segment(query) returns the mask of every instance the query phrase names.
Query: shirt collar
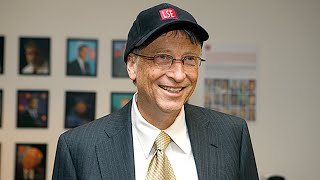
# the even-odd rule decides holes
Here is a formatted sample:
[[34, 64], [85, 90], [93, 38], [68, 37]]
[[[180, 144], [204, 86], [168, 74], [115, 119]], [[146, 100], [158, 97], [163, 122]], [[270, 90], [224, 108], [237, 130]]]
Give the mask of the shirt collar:
[[[144, 154], [147, 159], [150, 154], [154, 143], [154, 142], [156, 138], [159, 134], [161, 130], [157, 128], [148, 122], [144, 119], [139, 111], [136, 103], [137, 93], [135, 93], [133, 97], [131, 115], [132, 113], [132, 124], [133, 130], [135, 130], [140, 144]], [[186, 124], [185, 120], [185, 116], [184, 107], [182, 107], [180, 112], [175, 121], [170, 127], [164, 130], [171, 138], [174, 143], [181, 149], [183, 153], [186, 153], [191, 150], [188, 146], [188, 142], [189, 138], [188, 137]]]

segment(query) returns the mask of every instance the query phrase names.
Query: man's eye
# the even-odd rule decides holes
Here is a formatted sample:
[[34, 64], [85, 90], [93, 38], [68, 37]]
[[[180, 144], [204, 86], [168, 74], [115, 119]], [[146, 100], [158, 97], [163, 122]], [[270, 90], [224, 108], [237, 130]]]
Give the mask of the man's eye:
[[195, 61], [196, 57], [192, 56], [186, 56], [184, 59], [184, 60], [189, 61]]
[[165, 60], [169, 60], [170, 58], [170, 56], [165, 54], [160, 54], [159, 53], [158, 58]]

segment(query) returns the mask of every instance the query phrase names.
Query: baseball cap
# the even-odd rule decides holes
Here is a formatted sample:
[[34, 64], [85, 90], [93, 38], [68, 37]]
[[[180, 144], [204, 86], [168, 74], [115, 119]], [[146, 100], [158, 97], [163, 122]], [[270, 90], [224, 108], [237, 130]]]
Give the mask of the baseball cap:
[[209, 38], [207, 31], [197, 23], [193, 16], [188, 12], [180, 8], [168, 3], [163, 3], [145, 10], [139, 13], [130, 30], [128, 34], [127, 42], [125, 51], [124, 56], [124, 61], [127, 62], [127, 58], [129, 53], [134, 49], [144, 44], [144, 43], [152, 38], [159, 36], [164, 30], [169, 29], [187, 29], [193, 32], [196, 36], [200, 38], [200, 40], [205, 41]]

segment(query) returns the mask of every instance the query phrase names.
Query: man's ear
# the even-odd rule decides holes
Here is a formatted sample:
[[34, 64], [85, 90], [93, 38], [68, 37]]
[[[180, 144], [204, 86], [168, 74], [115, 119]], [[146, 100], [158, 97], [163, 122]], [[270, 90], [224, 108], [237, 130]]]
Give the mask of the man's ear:
[[130, 78], [130, 79], [134, 81], [135, 79], [136, 81], [137, 71], [137, 62], [135, 58], [132, 54], [129, 54], [127, 58], [127, 71]]

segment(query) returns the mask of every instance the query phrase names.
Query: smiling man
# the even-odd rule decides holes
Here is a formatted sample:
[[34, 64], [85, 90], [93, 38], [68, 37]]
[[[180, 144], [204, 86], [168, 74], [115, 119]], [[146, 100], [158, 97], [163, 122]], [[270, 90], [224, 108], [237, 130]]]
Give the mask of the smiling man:
[[137, 91], [130, 102], [119, 111], [64, 133], [59, 139], [54, 167], [53, 178], [58, 180], [71, 179], [106, 179], [124, 179], [171, 180], [175, 179], [188, 180], [228, 179], [235, 180], [257, 180], [258, 176], [250, 138], [247, 126], [244, 120], [233, 116], [195, 106], [186, 103], [196, 87], [200, 65], [204, 60], [200, 58], [203, 42], [207, 40], [209, 36], [205, 29], [199, 25], [190, 13], [170, 4], [164, 3], [143, 11], [138, 15], [129, 32], [124, 58], [129, 76], [136, 86]]

